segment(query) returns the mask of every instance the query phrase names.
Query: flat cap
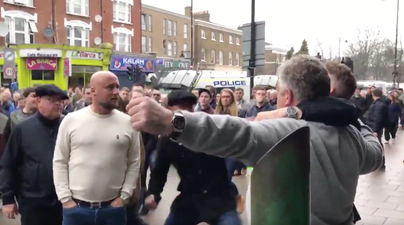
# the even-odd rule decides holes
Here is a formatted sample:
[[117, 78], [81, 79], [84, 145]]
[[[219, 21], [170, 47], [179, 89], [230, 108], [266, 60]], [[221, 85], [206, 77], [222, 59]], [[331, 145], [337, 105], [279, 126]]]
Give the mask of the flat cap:
[[198, 100], [198, 99], [195, 95], [190, 92], [183, 90], [175, 90], [168, 94], [167, 99], [167, 104], [168, 106], [172, 106], [177, 105], [181, 103], [185, 103], [196, 104]]
[[36, 87], [35, 92], [36, 96], [39, 97], [49, 96], [50, 97], [59, 97], [63, 100], [69, 99], [69, 98], [66, 92], [62, 90], [58, 87], [56, 85], [50, 84], [48, 85], [43, 85]]

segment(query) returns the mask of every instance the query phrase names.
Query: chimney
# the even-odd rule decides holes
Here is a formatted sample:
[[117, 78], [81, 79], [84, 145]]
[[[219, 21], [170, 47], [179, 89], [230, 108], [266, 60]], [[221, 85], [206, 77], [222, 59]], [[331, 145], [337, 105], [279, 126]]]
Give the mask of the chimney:
[[185, 7], [185, 11], [184, 15], [188, 17], [191, 17], [191, 6], [187, 6]]
[[201, 11], [199, 12], [195, 12], [194, 14], [194, 18], [200, 20], [208, 22], [210, 22], [210, 15], [209, 11]]

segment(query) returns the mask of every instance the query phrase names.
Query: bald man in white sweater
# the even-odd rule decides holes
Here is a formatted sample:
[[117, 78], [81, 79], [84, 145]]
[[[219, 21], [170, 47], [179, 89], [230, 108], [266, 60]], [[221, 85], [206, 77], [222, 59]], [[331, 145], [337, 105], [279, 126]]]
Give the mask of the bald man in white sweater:
[[102, 71], [94, 74], [91, 79], [92, 105], [81, 110], [68, 114], [61, 123], [56, 143], [53, 164], [54, 182], [57, 195], [63, 206], [63, 225], [126, 225], [126, 210], [125, 206], [132, 195], [135, 188], [139, 172], [140, 160], [140, 146], [139, 133], [132, 128], [129, 116], [115, 109], [118, 105], [119, 83], [115, 75], [107, 71]]

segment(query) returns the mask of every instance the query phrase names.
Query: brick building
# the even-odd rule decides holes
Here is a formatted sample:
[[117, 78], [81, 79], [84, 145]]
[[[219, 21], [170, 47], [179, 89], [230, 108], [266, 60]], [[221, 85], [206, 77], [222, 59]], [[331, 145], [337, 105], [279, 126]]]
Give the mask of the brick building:
[[241, 31], [235, 28], [231, 28], [210, 22], [210, 15], [208, 11], [194, 13], [194, 32], [193, 41], [194, 45], [192, 58], [191, 53], [191, 7], [185, 7], [184, 15], [142, 4], [142, 52], [153, 52], [159, 57], [171, 58], [170, 61], [179, 61], [179, 59], [189, 59], [193, 58], [195, 63], [199, 63], [202, 68], [206, 68], [218, 70], [241, 70]]
[[141, 24], [142, 34], [142, 53], [153, 52], [159, 56], [172, 57], [180, 57], [182, 53], [184, 57], [187, 58], [191, 43], [191, 38], [190, 34], [191, 30], [191, 18], [184, 15], [172, 12], [166, 10], [143, 4], [142, 5], [142, 20]]
[[[139, 55], [141, 51], [141, 0], [1, 0], [0, 5], [0, 15], [1, 29], [4, 37], [0, 37], [0, 45], [12, 48], [15, 52], [15, 73], [4, 73], [2, 68], [0, 84], [8, 86], [12, 80], [17, 80], [20, 88], [52, 83], [64, 89], [74, 86], [85, 86], [94, 72], [102, 70], [115, 70], [115, 74], [124, 76], [118, 76], [122, 81], [126, 81], [126, 62], [132, 62], [139, 60], [142, 67], [147, 67], [153, 72], [153, 63]], [[0, 67], [5, 67], [4, 51], [0, 49]]]
[[[9, 33], [6, 38], [1, 40], [4, 44], [5, 41], [11, 44], [63, 44], [86, 47], [97, 47], [95, 39], [100, 39], [102, 43], [110, 43], [115, 45], [115, 50], [130, 52], [141, 52], [140, 14], [140, 0], [121, 0], [117, 1], [93, 0], [79, 0], [80, 4], [76, 4], [77, 1], [69, 0], [4, 0], [0, 2], [1, 14], [1, 20], [6, 22], [9, 27]], [[53, 29], [55, 34], [53, 38], [47, 38], [44, 34], [44, 29], [49, 27]]]
[[[195, 23], [194, 25], [195, 29], [194, 37], [195, 43], [194, 51], [195, 61], [207, 66], [208, 67], [214, 65], [215, 70], [241, 70], [242, 58], [241, 38], [242, 34], [240, 30], [222, 25], [213, 23], [210, 20], [210, 15], [208, 11], [203, 11], [194, 13]], [[190, 7], [186, 7], [185, 11], [186, 15], [190, 15]]]
[[265, 65], [256, 68], [255, 73], [257, 75], [275, 75], [276, 73], [277, 68], [286, 60], [286, 55], [288, 50], [273, 45], [269, 43], [267, 43], [265, 47]]

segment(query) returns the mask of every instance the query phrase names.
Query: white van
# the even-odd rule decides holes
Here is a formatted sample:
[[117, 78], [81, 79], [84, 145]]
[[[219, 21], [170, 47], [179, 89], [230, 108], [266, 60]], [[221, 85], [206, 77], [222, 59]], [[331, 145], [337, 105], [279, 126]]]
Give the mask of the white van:
[[[251, 92], [250, 85], [250, 78], [248, 77], [246, 72], [237, 72], [233, 71], [229, 72], [217, 71], [198, 71], [199, 75], [195, 70], [179, 70], [177, 71], [173, 71], [161, 78], [160, 77], [159, 83], [160, 87], [166, 91], [162, 92], [168, 92], [172, 90], [172, 89], [189, 88], [192, 84], [193, 88], [191, 89], [197, 89], [204, 88], [207, 86], [214, 86], [218, 94], [222, 89], [227, 88], [234, 90], [237, 88], [243, 88], [244, 92], [244, 99], [249, 101]], [[278, 78], [274, 75], [260, 75], [254, 77], [254, 86], [258, 85], [267, 88], [276, 88]]]

